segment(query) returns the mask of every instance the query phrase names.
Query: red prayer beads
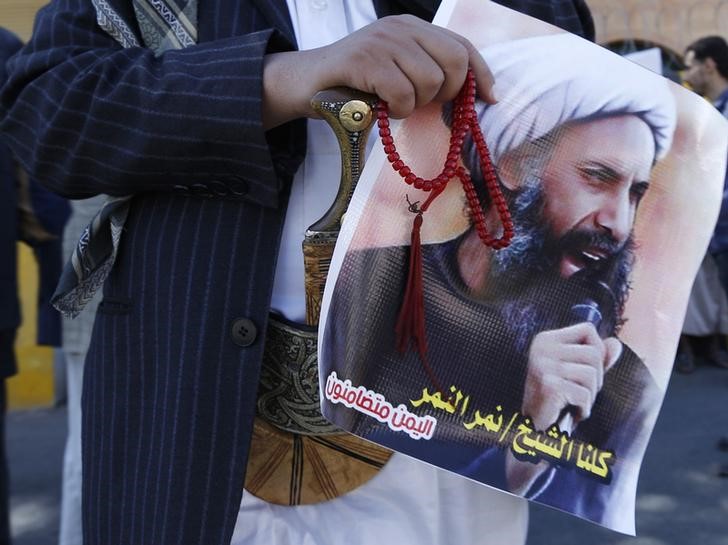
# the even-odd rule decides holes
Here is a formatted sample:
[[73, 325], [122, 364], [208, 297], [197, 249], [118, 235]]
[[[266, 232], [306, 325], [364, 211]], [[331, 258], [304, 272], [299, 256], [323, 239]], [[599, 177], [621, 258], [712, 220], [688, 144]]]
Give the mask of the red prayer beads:
[[[485, 245], [494, 249], [499, 249], [508, 246], [514, 234], [514, 227], [507, 204], [499, 186], [488, 148], [479, 125], [475, 108], [475, 79], [469, 68], [465, 84], [453, 103], [452, 125], [449, 150], [442, 171], [433, 179], [425, 179], [415, 175], [398, 154], [391, 134], [387, 103], [380, 100], [377, 106], [377, 120], [379, 135], [389, 162], [408, 185], [431, 194], [422, 206], [412, 210], [418, 213], [426, 211], [430, 204], [445, 188], [448, 182], [456, 176], [460, 179], [478, 236]], [[503, 227], [503, 232], [500, 238], [493, 237], [487, 230], [484, 211], [478, 197], [470, 175], [466, 169], [459, 165], [459, 158], [469, 130], [478, 154], [485, 185]]]

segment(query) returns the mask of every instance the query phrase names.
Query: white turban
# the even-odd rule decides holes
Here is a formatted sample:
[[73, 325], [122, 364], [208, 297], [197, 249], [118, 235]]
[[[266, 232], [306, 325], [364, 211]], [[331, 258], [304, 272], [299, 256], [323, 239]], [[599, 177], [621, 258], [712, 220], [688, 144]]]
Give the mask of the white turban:
[[666, 80], [619, 56], [570, 34], [557, 34], [504, 42], [484, 49], [481, 53], [495, 75], [498, 104], [491, 107], [479, 102], [478, 111], [479, 121], [493, 158], [496, 164], [503, 154], [525, 142], [538, 139], [563, 123], [620, 114], [635, 114], [650, 127], [654, 138], [657, 159], [663, 157], [670, 147], [676, 123], [675, 103]]

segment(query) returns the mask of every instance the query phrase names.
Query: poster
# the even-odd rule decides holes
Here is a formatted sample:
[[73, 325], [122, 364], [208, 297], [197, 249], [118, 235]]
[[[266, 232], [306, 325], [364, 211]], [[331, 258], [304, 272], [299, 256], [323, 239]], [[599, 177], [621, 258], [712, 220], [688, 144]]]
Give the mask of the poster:
[[[507, 249], [487, 249], [477, 237], [460, 183], [453, 179], [423, 217], [421, 243], [427, 356], [423, 358], [411, 347], [398, 351], [395, 324], [406, 285], [413, 218], [411, 203], [423, 202], [428, 195], [403, 183], [376, 145], [353, 197], [335, 252], [323, 302], [319, 340], [319, 367], [323, 414], [339, 427], [385, 446], [485, 484], [573, 514], [621, 532], [634, 534], [635, 497], [640, 465], [665, 392], [692, 283], [709, 241], [720, 206], [726, 159], [728, 123], [702, 98], [592, 43], [489, 1], [445, 0], [434, 21], [469, 38], [495, 73], [497, 105], [477, 104], [478, 118], [515, 226], [515, 237]], [[392, 127], [400, 156], [422, 177], [436, 176], [442, 166], [450, 137], [448, 106], [432, 104]], [[472, 142], [466, 142], [460, 159], [477, 185], [483, 183]], [[489, 227], [498, 232], [497, 213], [485, 200], [484, 208]]]

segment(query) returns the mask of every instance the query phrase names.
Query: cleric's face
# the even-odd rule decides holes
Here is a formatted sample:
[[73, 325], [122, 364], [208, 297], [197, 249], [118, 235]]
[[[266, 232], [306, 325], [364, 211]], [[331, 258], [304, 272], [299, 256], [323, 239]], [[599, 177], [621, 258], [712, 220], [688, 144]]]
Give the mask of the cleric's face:
[[654, 138], [648, 125], [636, 116], [622, 115], [595, 119], [570, 125], [561, 130], [541, 175], [543, 201], [542, 220], [549, 228], [551, 240], [557, 241], [558, 254], [556, 266], [561, 277], [566, 278], [585, 268], [599, 269], [625, 246], [630, 237], [638, 204], [648, 188], [650, 172], [655, 154]]
[[638, 204], [648, 188], [648, 181], [655, 154], [655, 145], [651, 129], [637, 116], [618, 115], [565, 125], [552, 135], [551, 144], [541, 143], [537, 149], [548, 149], [531, 170], [521, 172], [508, 197], [516, 235], [509, 246], [492, 254], [489, 285], [491, 296], [522, 300], [531, 305], [530, 301], [543, 298], [544, 293], [553, 292], [559, 301], [542, 301], [544, 308], [557, 303], [568, 306], [574, 303], [563, 298], [564, 289], [575, 296], [585, 288], [595, 296], [613, 298], [614, 316], [618, 322], [628, 296], [633, 259], [632, 229]]

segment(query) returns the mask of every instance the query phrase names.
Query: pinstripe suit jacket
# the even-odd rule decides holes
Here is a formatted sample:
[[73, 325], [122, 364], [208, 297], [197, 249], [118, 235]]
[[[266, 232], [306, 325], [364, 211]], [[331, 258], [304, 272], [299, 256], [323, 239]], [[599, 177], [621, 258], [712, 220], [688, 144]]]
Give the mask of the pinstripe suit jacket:
[[[158, 56], [139, 48], [123, 49], [97, 26], [91, 0], [54, 0], [38, 13], [33, 41], [10, 63], [11, 79], [2, 92], [3, 126], [7, 140], [34, 176], [59, 193], [72, 197], [135, 194], [116, 264], [105, 286], [87, 362], [83, 397], [84, 527], [85, 545], [228, 545], [241, 499], [260, 363], [280, 232], [291, 179], [305, 152], [305, 123], [299, 120], [264, 134], [261, 125], [261, 66], [264, 53], [296, 47], [284, 0], [199, 0], [199, 45]], [[516, 0], [505, 3], [580, 33], [590, 33], [590, 20], [581, 0]], [[407, 11], [431, 18], [435, 2], [374, 0], [380, 15]], [[231, 336], [232, 323], [243, 316], [257, 333], [247, 347], [236, 344]], [[109, 3], [137, 30], [131, 0], [100, 0]]]

